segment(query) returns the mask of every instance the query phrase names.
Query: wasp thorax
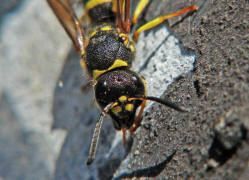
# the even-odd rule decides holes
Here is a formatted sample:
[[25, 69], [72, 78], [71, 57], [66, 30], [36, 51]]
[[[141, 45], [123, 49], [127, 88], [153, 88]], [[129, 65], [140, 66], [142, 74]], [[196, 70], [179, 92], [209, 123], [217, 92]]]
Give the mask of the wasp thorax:
[[113, 102], [116, 102], [116, 104], [111, 110], [109, 114], [113, 119], [115, 129], [121, 130], [121, 126], [125, 126], [126, 128], [130, 128], [134, 121], [136, 110], [141, 104], [143, 102], [140, 100], [130, 100], [128, 99], [137, 96], [145, 96], [145, 86], [143, 80], [135, 73], [131, 71], [127, 70], [119, 70], [112, 71], [104, 74], [100, 76], [95, 87], [95, 93], [96, 99], [101, 108], [103, 108], [107, 105]]
[[88, 44], [86, 48], [86, 52], [84, 57], [87, 68], [90, 74], [94, 76], [94, 71], [107, 71], [108, 69], [112, 69], [112, 67], [115, 63], [118, 60], [126, 63], [124, 64], [126, 65], [123, 64], [119, 66], [130, 66], [134, 56], [134, 52], [131, 51], [134, 50], [134, 47], [130, 45], [132, 47], [126, 47], [128, 46], [129, 42], [123, 42], [123, 41], [116, 32], [112, 30], [111, 26], [104, 26], [97, 31], [93, 33], [93, 35], [90, 39]]

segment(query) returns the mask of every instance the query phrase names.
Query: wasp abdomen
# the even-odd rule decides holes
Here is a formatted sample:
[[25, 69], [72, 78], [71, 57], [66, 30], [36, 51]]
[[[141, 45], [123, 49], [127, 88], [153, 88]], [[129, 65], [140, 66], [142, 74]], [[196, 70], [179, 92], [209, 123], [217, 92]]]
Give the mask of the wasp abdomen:
[[84, 3], [85, 9], [92, 22], [93, 23], [110, 22], [114, 22], [115, 18], [115, 15], [112, 10], [112, 0], [97, 0], [99, 1], [93, 0], [84, 0]]
[[104, 3], [95, 7], [91, 8], [88, 12], [89, 17], [91, 18], [93, 22], [97, 23], [106, 22], [114, 22], [115, 18], [115, 16], [113, 12], [112, 11], [112, 3], [108, 2], [110, 3]]

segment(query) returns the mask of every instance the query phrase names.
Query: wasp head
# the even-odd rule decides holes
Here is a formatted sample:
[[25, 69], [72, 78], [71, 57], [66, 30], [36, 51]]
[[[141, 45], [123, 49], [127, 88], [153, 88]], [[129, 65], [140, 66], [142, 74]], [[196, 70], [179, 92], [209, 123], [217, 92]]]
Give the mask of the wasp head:
[[129, 70], [123, 69], [113, 70], [102, 75], [97, 79], [97, 83], [95, 86], [95, 94], [96, 100], [102, 109], [112, 102], [114, 102], [113, 106], [109, 112], [109, 114], [113, 120], [113, 122], [115, 129], [119, 130], [124, 127], [124, 128], [129, 129], [134, 122], [137, 108], [141, 105], [142, 101], [137, 99], [132, 99], [132, 97], [139, 96], [144, 96], [146, 92], [145, 91], [145, 81], [136, 73]]

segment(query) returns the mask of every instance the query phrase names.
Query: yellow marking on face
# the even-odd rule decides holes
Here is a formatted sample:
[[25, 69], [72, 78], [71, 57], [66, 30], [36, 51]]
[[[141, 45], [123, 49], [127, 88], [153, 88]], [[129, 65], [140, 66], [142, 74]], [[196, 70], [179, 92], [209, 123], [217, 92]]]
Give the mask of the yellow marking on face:
[[105, 70], [93, 70], [93, 79], [96, 79], [101, 75], [106, 72], [119, 67], [128, 66], [128, 63], [120, 59], [119, 59], [115, 60], [115, 61], [112, 66]]
[[111, 31], [112, 29], [112, 27], [110, 26], [103, 26], [105, 27], [101, 27], [101, 31]]
[[120, 96], [119, 99], [120, 102], [124, 102], [127, 101], [127, 96]]
[[111, 109], [117, 106], [118, 104], [117, 100], [116, 102], [113, 103], [111, 107]]
[[98, 31], [96, 30], [92, 32], [90, 36], [91, 39]]
[[122, 111], [122, 107], [118, 106], [116, 106], [112, 108], [111, 111], [116, 115], [117, 115]]
[[91, 9], [95, 7], [96, 6], [109, 2], [112, 2], [112, 0], [89, 0], [86, 4], [85, 9], [87, 12]]
[[131, 111], [129, 112], [133, 111], [134, 105], [132, 104], [126, 104], [125, 109], [127, 111]]

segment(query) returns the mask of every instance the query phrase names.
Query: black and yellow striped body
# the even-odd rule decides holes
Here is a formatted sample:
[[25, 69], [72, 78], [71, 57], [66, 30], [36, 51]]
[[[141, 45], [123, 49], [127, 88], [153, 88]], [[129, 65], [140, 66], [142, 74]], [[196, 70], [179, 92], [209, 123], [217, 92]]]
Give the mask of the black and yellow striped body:
[[[102, 109], [106, 106], [112, 102], [118, 102], [118, 105], [111, 109], [109, 114], [112, 118], [114, 126], [116, 130], [121, 130], [122, 127], [128, 129], [131, 127], [135, 120], [136, 109], [141, 105], [142, 101], [138, 100], [133, 100], [130, 102], [127, 101], [129, 97], [141, 96], [146, 94], [145, 89], [145, 83], [141, 77], [136, 73], [129, 70], [134, 56], [134, 45], [130, 42], [128, 43], [126, 39], [123, 38], [124, 34], [118, 34], [116, 30], [111, 26], [101, 26], [96, 29], [91, 33], [88, 44], [85, 50], [84, 59], [85, 64], [88, 71], [91, 77], [96, 80], [95, 89], [95, 97], [97, 102]], [[120, 99], [120, 97], [125, 97], [125, 100]]]
[[[52, 9], [68, 35], [71, 39], [77, 51], [81, 57], [81, 65], [88, 73], [94, 84], [95, 96], [96, 100], [102, 111], [95, 128], [87, 163], [88, 166], [94, 161], [98, 140], [103, 121], [104, 115], [109, 114], [112, 119], [115, 129], [123, 131], [123, 141], [126, 142], [126, 131], [128, 130], [133, 134], [139, 126], [143, 112], [146, 106], [146, 101], [148, 100], [156, 102], [185, 113], [185, 110], [168, 101], [165, 101], [159, 98], [147, 96], [146, 85], [145, 79], [137, 73], [130, 70], [131, 64], [135, 55], [135, 47], [133, 41], [129, 38], [130, 32], [136, 42], [140, 33], [150, 29], [160, 24], [169, 18], [177, 16], [184, 13], [197, 10], [197, 6], [194, 5], [173, 13], [160, 16], [154, 19], [140, 27], [135, 32], [131, 31], [131, 26], [137, 22], [139, 17], [150, 0], [140, 0], [134, 12], [133, 18], [130, 20], [131, 0], [81, 0], [84, 5], [85, 13], [79, 20], [71, 0], [46, 0]], [[138, 107], [140, 107], [139, 112], [136, 114]], [[87, 18], [90, 21], [82, 21]]]
[[135, 47], [133, 41], [129, 39], [129, 35], [127, 34], [119, 33], [115, 25], [115, 17], [112, 11], [112, 5], [111, 1], [105, 0], [89, 0], [85, 2], [85, 8], [91, 21], [91, 27], [88, 33], [89, 37], [88, 42], [85, 48], [85, 52], [82, 58], [82, 63], [87, 70], [91, 78], [95, 80], [95, 97], [97, 102], [102, 109], [112, 102], [116, 102], [116, 106], [112, 108], [108, 114], [112, 117], [113, 122], [115, 129], [120, 130], [123, 128], [128, 129], [134, 124], [136, 112], [137, 108], [141, 105], [142, 101], [140, 100], [127, 101], [131, 97], [138, 96], [142, 96], [146, 94], [146, 87], [144, 79], [136, 73], [130, 70], [131, 64], [135, 55]]
[[114, 24], [115, 24], [115, 16], [112, 10], [112, 0], [85, 0], [84, 2], [85, 10], [87, 14], [91, 21], [91, 28], [89, 28], [87, 33], [89, 37], [88, 42], [85, 48], [85, 52], [82, 58], [82, 64], [87, 70], [91, 78], [95, 80], [101, 75], [106, 72], [112, 70], [116, 68], [125, 67], [130, 68], [132, 61], [134, 57], [135, 49], [132, 41], [129, 40], [128, 35], [120, 33], [118, 33], [117, 28]]

